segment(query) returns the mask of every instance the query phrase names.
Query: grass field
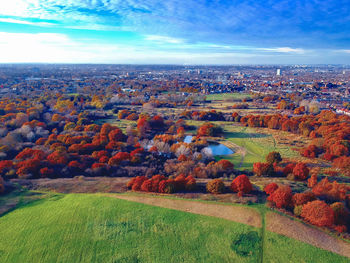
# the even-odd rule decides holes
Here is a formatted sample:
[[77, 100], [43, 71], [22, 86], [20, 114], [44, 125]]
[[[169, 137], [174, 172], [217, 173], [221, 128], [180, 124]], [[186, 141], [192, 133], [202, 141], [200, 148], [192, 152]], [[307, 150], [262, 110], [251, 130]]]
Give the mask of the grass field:
[[315, 247], [281, 235], [268, 231], [266, 231], [264, 241], [264, 258], [263, 262], [278, 263], [287, 263], [306, 262], [315, 263], [338, 262], [345, 263], [350, 262], [350, 259], [341, 256]]
[[222, 93], [218, 94], [214, 94], [206, 95], [206, 99], [209, 100], [231, 100], [235, 99], [237, 100], [241, 100], [245, 98], [250, 98], [251, 96], [250, 94], [244, 93]]
[[[82, 194], [70, 194], [68, 195], [58, 195], [28, 204], [9, 213], [0, 218], [0, 262], [145, 262], [258, 262], [260, 238], [258, 229], [249, 226], [215, 218], [203, 216], [119, 200], [114, 198]], [[246, 233], [254, 246], [252, 253], [246, 254], [246, 248], [239, 247], [240, 243], [235, 245], [234, 242], [245, 237]]]
[[266, 156], [269, 152], [276, 151], [280, 152], [283, 158], [292, 158], [300, 155], [289, 147], [284, 145], [278, 144], [272, 135], [268, 134], [268, 130], [266, 128], [266, 133], [262, 134], [261, 133], [257, 133], [257, 129], [245, 127], [229, 125], [224, 126], [226, 140], [233, 143], [246, 149], [246, 152], [242, 163], [240, 167], [240, 164], [242, 159], [242, 155], [238, 154], [234, 154], [229, 156], [221, 156], [225, 159], [232, 161], [236, 167], [242, 170], [245, 169], [252, 169], [253, 163], [258, 162], [264, 162]]
[[274, 233], [266, 232], [263, 240], [261, 229], [217, 218], [192, 214], [184, 212], [141, 204], [98, 195], [86, 194], [46, 194], [42, 199], [25, 204], [14, 210], [0, 217], [0, 262], [113, 262], [292, 262], [348, 262], [348, 259], [332, 253]]
[[[216, 160], [223, 159], [229, 160], [234, 164], [236, 169], [245, 170], [251, 170], [254, 162], [264, 162], [267, 154], [272, 151], [276, 151], [280, 152], [283, 158], [294, 158], [299, 157], [299, 153], [293, 150], [287, 145], [283, 145], [277, 142], [275, 138], [269, 133], [269, 129], [263, 129], [244, 127], [231, 122], [214, 122], [223, 128], [225, 141], [230, 142], [245, 149], [244, 157], [242, 162], [242, 153], [235, 153], [231, 155], [216, 156]], [[202, 125], [205, 121], [191, 121], [185, 121], [190, 125], [198, 126]], [[279, 136], [290, 136], [288, 132], [279, 131]]]

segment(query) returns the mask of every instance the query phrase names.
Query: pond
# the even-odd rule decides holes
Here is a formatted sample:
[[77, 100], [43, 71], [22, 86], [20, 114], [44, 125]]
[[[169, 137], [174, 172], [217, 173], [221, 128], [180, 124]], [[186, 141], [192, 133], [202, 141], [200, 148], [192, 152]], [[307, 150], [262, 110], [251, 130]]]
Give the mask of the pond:
[[[208, 146], [203, 149], [207, 148], [212, 152], [213, 156], [220, 155], [229, 155], [234, 153], [231, 149], [224, 145], [219, 143], [209, 142], [209, 146]], [[187, 135], [184, 140], [185, 143], [191, 143], [193, 136]]]

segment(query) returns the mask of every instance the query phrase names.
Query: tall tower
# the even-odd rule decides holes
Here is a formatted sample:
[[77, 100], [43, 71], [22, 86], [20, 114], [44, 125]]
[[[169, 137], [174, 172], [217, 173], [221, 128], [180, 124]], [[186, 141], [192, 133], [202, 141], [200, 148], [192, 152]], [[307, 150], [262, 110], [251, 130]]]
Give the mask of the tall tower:
[[281, 74], [281, 69], [277, 69], [276, 74], [276, 76], [280, 76]]

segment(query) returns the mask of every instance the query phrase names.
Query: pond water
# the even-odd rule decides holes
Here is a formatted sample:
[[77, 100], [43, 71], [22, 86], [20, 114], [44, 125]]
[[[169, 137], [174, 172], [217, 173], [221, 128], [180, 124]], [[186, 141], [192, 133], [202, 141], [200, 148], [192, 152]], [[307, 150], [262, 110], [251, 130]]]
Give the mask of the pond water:
[[[226, 146], [222, 144], [218, 143], [209, 142], [209, 146], [208, 146], [203, 149], [207, 148], [211, 151], [214, 156], [219, 155], [227, 155], [235, 153], [232, 150]], [[188, 135], [188, 136], [185, 137], [184, 142], [187, 143], [191, 143], [193, 136]]]

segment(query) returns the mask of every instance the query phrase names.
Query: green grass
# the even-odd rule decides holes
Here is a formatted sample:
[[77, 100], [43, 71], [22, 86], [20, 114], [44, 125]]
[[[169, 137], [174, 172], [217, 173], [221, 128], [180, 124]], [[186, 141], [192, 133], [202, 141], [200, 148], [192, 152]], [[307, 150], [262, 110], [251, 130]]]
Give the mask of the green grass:
[[259, 230], [249, 226], [224, 220], [130, 202], [102, 196], [82, 194], [71, 194], [67, 195], [58, 195], [22, 206], [0, 218], [0, 262], [146, 262], [257, 262], [259, 258], [259, 250], [248, 252], [240, 244], [251, 240], [256, 245], [260, 243]]
[[298, 153], [294, 151], [289, 147], [284, 145], [280, 145], [276, 143], [274, 138], [269, 134], [267, 128], [265, 134], [257, 133], [257, 129], [239, 126], [235, 126], [231, 125], [224, 125], [225, 135], [225, 139], [233, 143], [246, 149], [246, 154], [243, 160], [242, 166], [240, 168], [239, 166], [242, 158], [240, 154], [236, 154], [225, 156], [220, 156], [221, 159], [225, 159], [229, 160], [235, 164], [235, 167], [241, 170], [248, 169], [246, 170], [251, 170], [255, 162], [264, 162], [266, 156], [269, 152], [276, 151], [280, 152], [283, 158], [288, 158], [297, 157]]
[[244, 93], [223, 93], [219, 94], [214, 94], [206, 95], [206, 100], [223, 100], [232, 99], [241, 100], [245, 98], [250, 98], [251, 96], [250, 94]]
[[286, 237], [272, 232], [267, 231], [265, 232], [264, 247], [264, 262], [277, 263], [284, 262], [282, 263], [308, 262], [313, 263], [336, 262], [343, 263], [350, 262], [350, 259], [327, 251], [322, 249], [317, 248], [308, 244], [292, 239]]
[[[116, 199], [111, 197], [89, 194], [60, 194], [44, 193], [41, 200], [24, 203], [16, 209], [0, 217], [0, 262], [75, 262], [216, 262], [335, 262], [350, 262], [347, 258], [280, 235], [249, 226], [217, 218], [198, 215]], [[256, 208], [264, 215], [268, 208], [257, 204]], [[22, 198], [33, 195], [33, 192], [21, 193]], [[264, 232], [264, 239], [260, 238]]]
[[[239, 126], [236, 123], [219, 121], [214, 123], [220, 126], [224, 129], [224, 137], [226, 141], [231, 142], [246, 149], [246, 154], [240, 167], [242, 156], [243, 155], [235, 153], [231, 155], [216, 156], [216, 160], [225, 159], [231, 161], [235, 165], [235, 169], [244, 170], [252, 170], [254, 162], [265, 162], [265, 158], [268, 153], [274, 151], [279, 151], [283, 158], [292, 158], [300, 156], [297, 152], [292, 150], [289, 146], [276, 143], [276, 142], [272, 135], [268, 133], [270, 129], [264, 129], [264, 134], [259, 133], [258, 134], [258, 129], [254, 128]], [[186, 124], [199, 127], [206, 121], [201, 121], [187, 120]], [[291, 134], [283, 131], [279, 131], [283, 133], [287, 136]], [[196, 130], [191, 132], [195, 134]]]

